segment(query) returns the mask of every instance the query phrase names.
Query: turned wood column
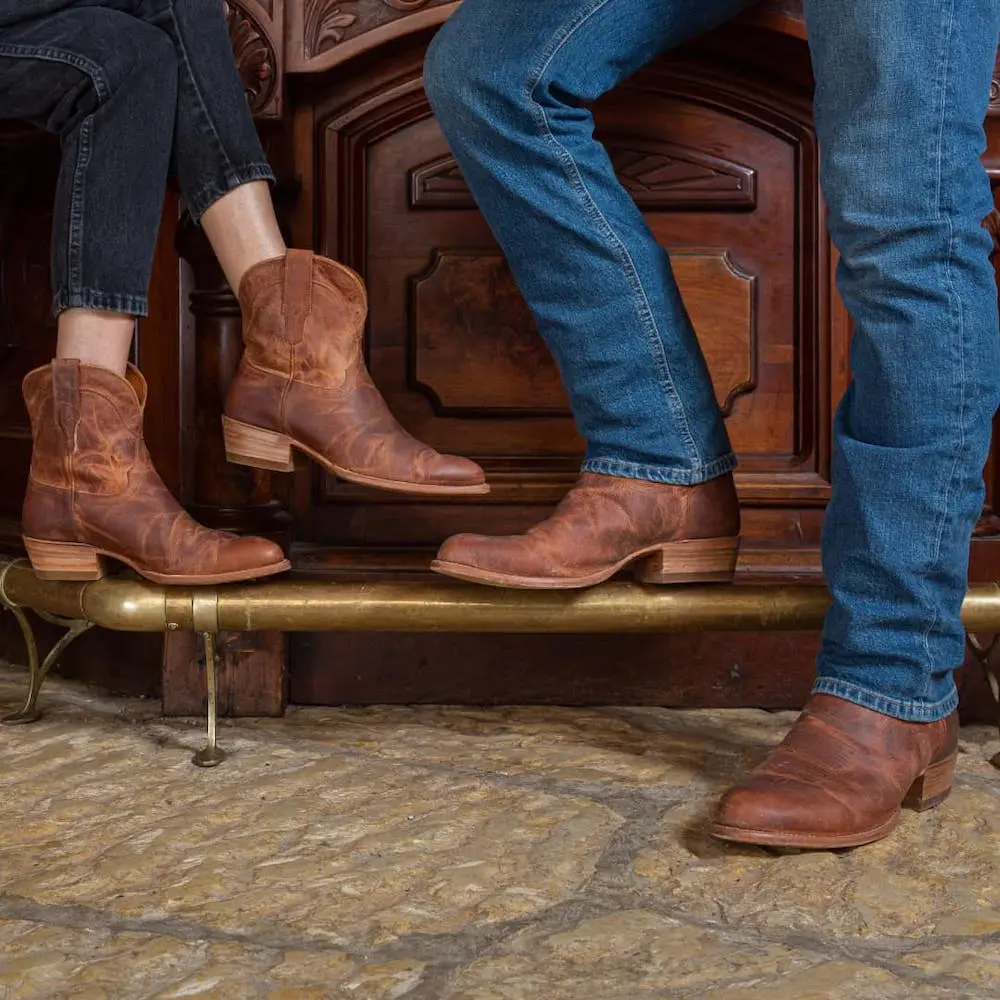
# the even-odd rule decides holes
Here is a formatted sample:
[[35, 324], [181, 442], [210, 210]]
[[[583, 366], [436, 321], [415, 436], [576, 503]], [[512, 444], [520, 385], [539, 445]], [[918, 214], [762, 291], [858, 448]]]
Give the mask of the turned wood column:
[[[194, 324], [193, 413], [185, 447], [186, 485], [181, 499], [193, 516], [208, 526], [238, 533], [263, 535], [281, 544], [287, 554], [291, 544], [291, 518], [283, 502], [275, 496], [271, 473], [227, 462], [220, 421], [225, 397], [243, 350], [241, 316], [237, 300], [230, 290], [202, 230], [185, 217], [179, 229], [177, 246], [180, 257], [190, 265], [193, 281], [188, 303]], [[283, 633], [271, 632], [224, 637], [220, 640], [219, 711], [230, 715], [282, 715], [285, 706], [287, 645]], [[167, 635], [164, 652], [163, 699], [167, 716], [201, 713], [205, 689], [200, 637], [176, 633]]]
[[[271, 537], [288, 552], [291, 542], [291, 519], [270, 475], [226, 462], [220, 419], [225, 395], [242, 352], [241, 319], [238, 305], [200, 228], [185, 217], [178, 228], [177, 251], [190, 266], [194, 281], [187, 305], [194, 324], [194, 372], [185, 372], [185, 413], [182, 502], [193, 515], [208, 526]], [[258, 120], [281, 119], [283, 109], [283, 68], [284, 0], [222, 0], [234, 56], [251, 111]], [[219, 708], [224, 715], [282, 715], [286, 698], [286, 641], [282, 632], [220, 637]], [[167, 715], [200, 713], [204, 707], [205, 689], [200, 640], [194, 635], [170, 634], [165, 638], [163, 668], [163, 705]]]

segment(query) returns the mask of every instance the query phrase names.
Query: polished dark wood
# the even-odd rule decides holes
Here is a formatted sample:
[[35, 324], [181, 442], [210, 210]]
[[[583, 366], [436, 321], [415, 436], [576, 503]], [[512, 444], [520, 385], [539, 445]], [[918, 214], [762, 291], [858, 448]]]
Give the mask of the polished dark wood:
[[378, 690], [379, 701], [401, 703], [509, 704], [514, 703], [578, 705], [625, 704], [640, 705], [790, 708], [802, 705], [812, 682], [811, 658], [819, 644], [815, 634], [789, 633], [762, 641], [759, 634], [643, 636], [601, 635], [577, 636], [490, 636], [488, 643], [473, 635], [399, 635], [323, 633], [291, 636], [293, 662], [324, 662], [325, 670], [295, 670], [292, 674], [290, 700], [302, 704], [366, 704]]
[[[287, 638], [284, 633], [270, 632], [226, 633], [218, 637], [218, 659], [219, 711], [228, 716], [281, 716], [287, 703]], [[163, 649], [163, 712], [167, 715], [189, 715], [204, 714], [207, 705], [203, 643], [200, 636], [190, 633], [168, 633]]]
[[[259, 534], [279, 542], [286, 551], [292, 546], [291, 521], [286, 506], [275, 494], [270, 473], [227, 462], [221, 431], [221, 416], [226, 393], [243, 350], [239, 304], [225, 280], [203, 232], [185, 215], [177, 226], [176, 251], [190, 267], [189, 310], [193, 322], [190, 400], [189, 471], [179, 495], [191, 513], [208, 526], [237, 532]], [[287, 644], [282, 633], [253, 633], [220, 646], [220, 707], [227, 715], [282, 715], [286, 699]], [[163, 639], [163, 696], [165, 714], [187, 715], [201, 713], [205, 695], [204, 670], [199, 637], [169, 632]]]
[[[241, 347], [239, 310], [200, 232], [182, 217], [176, 195], [168, 196], [151, 294], [154, 314], [140, 326], [136, 355], [150, 382], [147, 435], [160, 472], [194, 514], [213, 526], [268, 534], [286, 546], [298, 574], [328, 580], [422, 578], [436, 546], [452, 531], [519, 531], [545, 516], [572, 482], [582, 453], [557, 371], [432, 115], [420, 82], [423, 56], [434, 30], [458, 4], [449, 0], [225, 0], [234, 57], [281, 185], [277, 195], [292, 241], [347, 262], [368, 281], [372, 304], [366, 347], [373, 376], [405, 427], [437, 446], [482, 460], [495, 489], [488, 498], [450, 503], [378, 493], [332, 480], [304, 461], [288, 477], [227, 465], [217, 418]], [[678, 280], [698, 332], [740, 462], [738, 478], [746, 541], [738, 569], [742, 580], [818, 580], [823, 510], [829, 495], [831, 414], [848, 381], [850, 322], [833, 286], [836, 261], [825, 227], [810, 106], [812, 83], [800, 0], [767, 0], [703, 40], [657, 61], [595, 105], [598, 134], [657, 238], [673, 252]], [[797, 705], [808, 690], [817, 636], [512, 637], [264, 635], [231, 642], [223, 652], [223, 703], [236, 714], [271, 714], [282, 711], [287, 693], [298, 702], [427, 701]], [[0, 145], [0, 451], [10, 484], [0, 499], [1, 536], [11, 548], [30, 447], [18, 383], [51, 353], [55, 328], [47, 312], [47, 240], [57, 148], [49, 138], [15, 127]], [[191, 637], [167, 636], [151, 662], [147, 640], [135, 639], [137, 687], [145, 691], [161, 668], [166, 711], [199, 712], [204, 692], [200, 647]], [[988, 498], [969, 563], [974, 580], [1000, 579], [1000, 463], [992, 454], [984, 472]], [[1000, 90], [994, 86], [985, 163], [1000, 186]], [[975, 700], [983, 691], [967, 671], [962, 682]]]

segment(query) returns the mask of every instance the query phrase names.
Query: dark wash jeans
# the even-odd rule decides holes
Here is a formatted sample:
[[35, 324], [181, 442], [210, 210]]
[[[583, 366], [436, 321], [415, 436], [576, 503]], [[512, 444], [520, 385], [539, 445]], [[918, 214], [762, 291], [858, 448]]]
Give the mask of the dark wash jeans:
[[[902, 719], [925, 722], [946, 716], [957, 704], [952, 674], [965, 655], [960, 609], [966, 589], [970, 536], [984, 497], [982, 473], [1000, 393], [1000, 340], [990, 237], [980, 224], [993, 207], [989, 179], [979, 159], [985, 147], [984, 122], [1000, 30], [999, 0], [804, 0], [816, 85], [815, 114], [831, 234], [840, 252], [838, 287], [854, 321], [850, 384], [835, 421], [832, 496], [825, 523], [824, 566], [834, 601], [825, 628], [816, 689]], [[436, 36], [425, 63], [424, 84], [453, 151], [563, 372], [578, 425], [588, 444], [586, 470], [670, 483], [701, 482], [731, 468], [732, 456], [708, 376], [666, 256], [621, 184], [594, 133], [588, 104], [646, 62], [732, 15], [746, 0], [466, 0]]]
[[76, 306], [146, 316], [149, 279], [168, 175], [173, 175], [195, 219], [227, 191], [252, 180], [274, 180], [255, 130], [237, 74], [220, 0], [0, 0], [0, 118], [25, 120], [61, 136], [62, 164], [57, 189], [52, 240], [54, 313]]

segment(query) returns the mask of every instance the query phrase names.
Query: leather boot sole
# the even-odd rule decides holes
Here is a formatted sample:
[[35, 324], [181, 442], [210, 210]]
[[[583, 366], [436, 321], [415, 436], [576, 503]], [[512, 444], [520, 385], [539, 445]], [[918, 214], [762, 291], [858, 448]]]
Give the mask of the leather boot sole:
[[489, 494], [490, 488], [487, 483], [464, 485], [423, 484], [385, 479], [351, 471], [335, 464], [300, 442], [284, 434], [247, 424], [229, 417], [222, 416], [227, 460], [231, 463], [278, 472], [290, 472], [294, 471], [293, 449], [309, 456], [329, 473], [344, 481], [377, 489], [414, 495], [441, 496], [477, 496]]
[[713, 582], [730, 583], [734, 578], [740, 539], [734, 538], [694, 539], [654, 545], [638, 551], [599, 571], [580, 577], [531, 577], [505, 573], [450, 561], [434, 560], [431, 565], [432, 571], [468, 582], [504, 588], [539, 590], [583, 589], [603, 583], [630, 565], [635, 564], [634, 575], [639, 582], [658, 585], [684, 584]]
[[170, 585], [211, 585], [247, 581], [275, 575], [289, 570], [292, 566], [287, 559], [271, 564], [223, 573], [205, 574], [163, 574], [145, 569], [134, 561], [120, 553], [80, 543], [44, 540], [22, 536], [34, 572], [39, 579], [62, 581], [94, 581], [105, 577], [104, 558], [111, 558], [128, 566], [145, 579], [155, 583]]
[[[902, 817], [902, 809], [898, 809], [889, 819], [869, 829], [841, 834], [794, 832], [762, 828], [744, 828], [715, 823], [710, 828], [711, 834], [717, 838], [729, 841], [755, 845], [819, 850], [858, 847], [883, 839], [895, 829]], [[930, 765], [925, 773], [916, 779], [903, 800], [902, 807], [921, 812], [937, 807], [948, 797], [953, 782], [957, 755], [953, 755]]]

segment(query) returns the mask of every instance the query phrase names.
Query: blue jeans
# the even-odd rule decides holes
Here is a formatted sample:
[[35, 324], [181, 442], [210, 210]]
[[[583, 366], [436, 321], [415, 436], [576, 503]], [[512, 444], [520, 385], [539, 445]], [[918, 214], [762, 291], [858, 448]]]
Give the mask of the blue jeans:
[[62, 158], [53, 222], [52, 249], [53, 312], [75, 307], [147, 315], [147, 294], [167, 178], [172, 173], [195, 219], [230, 189], [252, 180], [273, 179], [244, 97], [219, 0], [0, 0], [0, 118], [23, 119], [61, 136]]
[[[805, 0], [816, 81], [815, 117], [822, 150], [822, 179], [833, 239], [841, 253], [838, 286], [853, 319], [852, 381], [836, 415], [832, 497], [825, 524], [824, 567], [833, 597], [818, 664], [817, 689], [902, 719], [927, 722], [948, 715], [957, 703], [953, 672], [965, 658], [960, 606], [966, 589], [969, 542], [983, 499], [982, 470], [989, 448], [991, 419], [1000, 401], [1000, 340], [990, 238], [980, 223], [993, 207], [988, 179], [978, 159], [986, 146], [983, 127], [1000, 27], [1000, 5], [994, 0]], [[746, 5], [740, 0], [467, 0], [434, 39], [424, 68], [427, 93], [468, 183], [503, 250], [566, 381], [575, 418], [587, 443], [585, 470], [671, 483], [696, 483], [731, 470], [734, 462], [704, 364], [668, 263], [595, 138], [587, 104], [658, 54], [702, 32]]]

